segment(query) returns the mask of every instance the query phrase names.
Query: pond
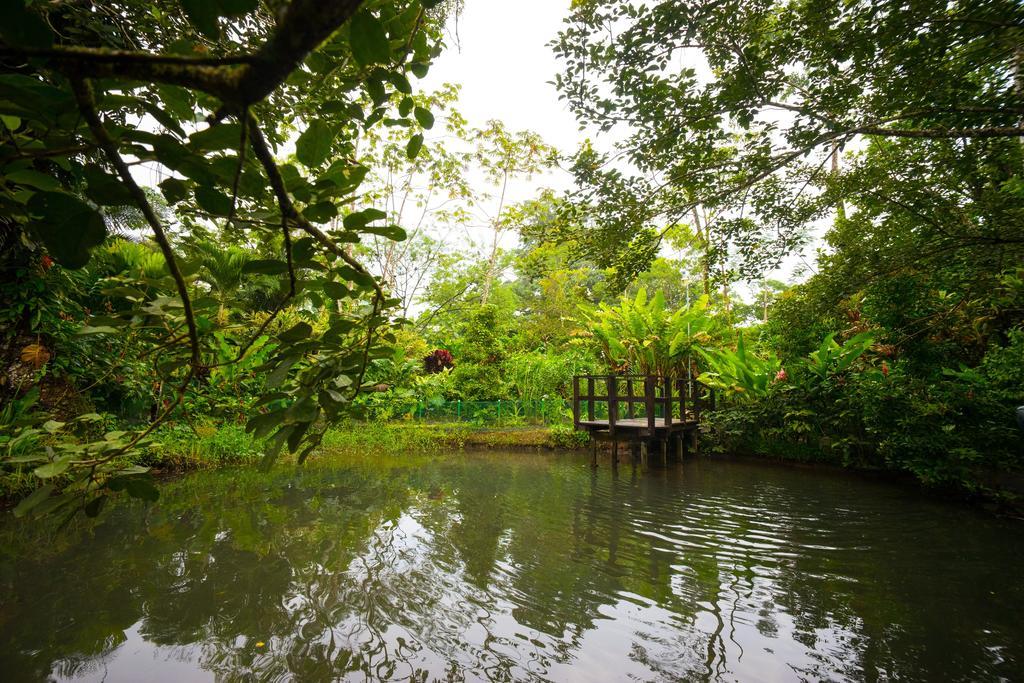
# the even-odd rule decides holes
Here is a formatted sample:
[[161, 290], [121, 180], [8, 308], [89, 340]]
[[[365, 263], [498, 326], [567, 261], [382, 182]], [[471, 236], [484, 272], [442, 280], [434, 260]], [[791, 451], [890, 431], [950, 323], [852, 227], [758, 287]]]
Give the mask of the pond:
[[101, 681], [551, 680], [555, 681], [642, 680], [992, 680], [1024, 676], [1024, 524], [928, 497], [909, 487], [836, 472], [708, 458], [651, 470], [591, 468], [576, 454], [496, 454], [348, 459], [297, 469], [198, 472], [164, 484], [159, 503], [111, 506], [96, 523], [81, 520], [59, 534], [6, 519], [0, 531], [0, 676], [6, 681], [72, 680]]

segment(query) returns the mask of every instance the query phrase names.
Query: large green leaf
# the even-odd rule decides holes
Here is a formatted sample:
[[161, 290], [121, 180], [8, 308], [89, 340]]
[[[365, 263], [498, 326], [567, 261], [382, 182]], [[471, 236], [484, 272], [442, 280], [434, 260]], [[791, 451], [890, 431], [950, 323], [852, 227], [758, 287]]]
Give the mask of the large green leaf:
[[335, 135], [334, 129], [328, 124], [321, 120], [314, 120], [300, 136], [296, 144], [296, 155], [300, 162], [309, 167], [315, 167], [320, 165], [328, 158]]
[[323, 201], [304, 208], [302, 214], [309, 220], [316, 223], [326, 223], [337, 215], [337, 207], [331, 202], [327, 201]]
[[189, 146], [198, 151], [214, 151], [239, 148], [241, 139], [241, 128], [239, 123], [221, 123], [192, 134], [189, 138]]
[[195, 190], [195, 196], [197, 203], [202, 209], [210, 214], [224, 216], [228, 215], [230, 212], [232, 201], [230, 197], [212, 187], [203, 185], [205, 186], [198, 186]]
[[343, 221], [344, 227], [349, 230], [360, 230], [370, 223], [387, 217], [386, 212], [373, 208], [368, 208], [360, 211], [351, 213], [346, 216]]
[[188, 196], [188, 185], [180, 179], [176, 178], [169, 178], [158, 184], [167, 202], [171, 204], [176, 203], [184, 199]]
[[433, 127], [435, 120], [433, 115], [429, 110], [417, 106], [414, 110], [414, 116], [422, 128], [429, 129]]
[[34, 472], [36, 476], [42, 479], [51, 478], [61, 474], [68, 470], [71, 462], [75, 456], [67, 455], [56, 459], [50, 462], [35, 468]]
[[117, 177], [107, 173], [97, 165], [91, 164], [85, 167], [84, 174], [87, 186], [86, 195], [97, 204], [103, 206], [120, 206], [132, 204], [134, 200], [130, 191]]
[[380, 21], [370, 11], [361, 11], [353, 17], [350, 23], [350, 44], [354, 58], [360, 64], [365, 66], [390, 62], [391, 51], [385, 30]]
[[61, 190], [60, 183], [51, 175], [31, 169], [20, 169], [5, 174], [3, 179], [7, 182], [12, 182], [21, 185], [30, 186], [42, 190], [58, 192]]
[[65, 267], [75, 269], [83, 267], [90, 258], [90, 249], [100, 244], [106, 238], [107, 230], [103, 218], [95, 209], [73, 195], [57, 192], [41, 192], [34, 195], [28, 204], [28, 210], [35, 219], [32, 223], [32, 227], [53, 257]]
[[216, 39], [220, 33], [218, 21], [219, 16], [237, 16], [253, 11], [258, 6], [258, 0], [181, 0], [181, 5], [190, 21], [201, 33], [210, 38]]
[[219, 37], [218, 12], [219, 7], [216, 0], [181, 0], [182, 7], [190, 22], [204, 35], [210, 38], [215, 39]]
[[406, 148], [406, 156], [411, 160], [416, 158], [422, 148], [424, 140], [424, 137], [421, 133], [413, 136], [409, 141]]
[[279, 340], [286, 343], [293, 343], [309, 337], [313, 331], [311, 326], [305, 322], [300, 322], [278, 335]]
[[399, 226], [395, 225], [388, 225], [386, 226], [366, 226], [361, 229], [362, 232], [379, 235], [395, 241], [404, 241], [407, 237], [406, 231]]
[[328, 281], [323, 284], [322, 289], [326, 295], [336, 300], [349, 298], [351, 295], [351, 291], [344, 284], [334, 281]]

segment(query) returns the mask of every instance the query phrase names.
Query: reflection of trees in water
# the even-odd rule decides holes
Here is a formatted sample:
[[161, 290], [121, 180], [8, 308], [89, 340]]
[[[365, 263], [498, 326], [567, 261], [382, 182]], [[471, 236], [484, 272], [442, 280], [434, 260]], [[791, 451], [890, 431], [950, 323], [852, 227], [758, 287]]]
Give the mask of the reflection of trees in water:
[[[1021, 661], [1009, 617], [962, 619], [962, 624], [943, 623], [947, 611], [963, 605], [964, 593], [983, 604], [998, 581], [998, 568], [953, 561], [926, 538], [938, 538], [932, 508], [896, 526], [889, 511], [901, 501], [883, 496], [857, 501], [864, 488], [834, 479], [740, 467], [725, 470], [703, 463], [652, 473], [593, 471], [575, 464], [520, 456], [506, 460], [437, 461], [404, 466], [386, 460], [342, 469], [201, 474], [169, 485], [157, 507], [114, 511], [103, 523], [34, 557], [23, 550], [1, 564], [0, 634], [8, 644], [0, 665], [13, 681], [98, 672], [129, 631], [163, 647], [161, 656], [195, 662], [224, 680], [320, 680], [352, 673], [378, 680], [477, 677], [505, 680], [539, 678], [576, 663], [610, 621], [639, 677], [706, 679], [742, 677], [778, 652], [799, 676], [811, 679], [914, 675], [943, 671], [953, 680], [986, 677], [996, 656]], [[961, 549], [991, 558], [994, 539], [981, 533]], [[919, 645], [925, 642], [949, 649], [928, 652]], [[981, 625], [993, 629], [985, 639], [977, 635]], [[1019, 587], [1012, 604], [1024, 603]]]

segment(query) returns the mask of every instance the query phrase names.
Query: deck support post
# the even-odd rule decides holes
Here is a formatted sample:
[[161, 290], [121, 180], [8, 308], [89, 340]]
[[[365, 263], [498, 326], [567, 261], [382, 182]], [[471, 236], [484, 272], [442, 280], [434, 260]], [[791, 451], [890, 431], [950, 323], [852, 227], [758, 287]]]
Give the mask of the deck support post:
[[598, 466], [597, 459], [597, 440], [592, 432], [590, 438], [591, 466], [592, 468], [596, 468]]
[[612, 440], [612, 464], [613, 468], [618, 466], [618, 460], [619, 444], [618, 440]]

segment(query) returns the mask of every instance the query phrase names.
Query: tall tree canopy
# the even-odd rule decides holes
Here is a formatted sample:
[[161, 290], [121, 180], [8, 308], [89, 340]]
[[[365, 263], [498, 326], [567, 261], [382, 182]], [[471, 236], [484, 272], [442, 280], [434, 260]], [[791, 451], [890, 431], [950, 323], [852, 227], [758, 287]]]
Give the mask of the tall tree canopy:
[[740, 272], [748, 276], [775, 264], [802, 239], [805, 226], [834, 208], [813, 190], [827, 183], [829, 160], [857, 140], [886, 138], [960, 146], [980, 141], [1021, 138], [1024, 129], [1024, 7], [1012, 0], [961, 2], [874, 0], [777, 0], [739, 1], [666, 0], [652, 3], [578, 0], [553, 47], [565, 66], [556, 84], [582, 124], [623, 135], [612, 154], [601, 154], [588, 147], [578, 156], [575, 168], [591, 233], [590, 249], [604, 264], [617, 266], [631, 274], [648, 264], [666, 227], [692, 219], [701, 229], [699, 207], [719, 216], [712, 226], [722, 244], [729, 243], [742, 254]]

